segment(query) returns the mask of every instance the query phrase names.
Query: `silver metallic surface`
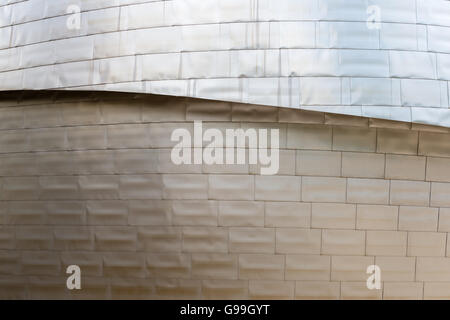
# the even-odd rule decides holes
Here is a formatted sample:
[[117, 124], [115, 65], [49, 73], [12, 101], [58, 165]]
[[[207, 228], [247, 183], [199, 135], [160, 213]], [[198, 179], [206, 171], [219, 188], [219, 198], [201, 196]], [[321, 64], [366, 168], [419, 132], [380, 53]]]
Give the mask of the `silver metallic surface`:
[[[438, 125], [450, 127], [449, 93], [450, 87], [450, 0], [169, 0], [161, 1], [139, 0], [7, 0], [0, 3], [0, 90], [45, 89], [109, 90], [183, 96], [305, 109]], [[79, 28], [68, 29], [68, 19], [80, 18]], [[373, 24], [372, 15], [374, 8], [379, 11], [379, 24]], [[81, 10], [79, 16], [68, 8], [75, 5]]]

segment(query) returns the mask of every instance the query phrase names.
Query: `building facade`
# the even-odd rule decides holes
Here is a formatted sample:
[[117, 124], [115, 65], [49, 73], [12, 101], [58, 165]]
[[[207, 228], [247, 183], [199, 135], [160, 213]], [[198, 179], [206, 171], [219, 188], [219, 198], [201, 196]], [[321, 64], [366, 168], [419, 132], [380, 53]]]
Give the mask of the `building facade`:
[[[450, 56], [450, 1], [442, 0], [289, 0], [279, 1], [265, 0], [69, 1], [30, 0], [10, 1], [0, 6], [0, 297], [6, 299], [74, 298], [191, 299], [450, 299], [450, 252], [447, 245], [450, 228], [450, 120], [449, 105]], [[211, 129], [225, 137], [227, 130], [278, 130], [277, 144], [264, 147], [278, 154], [278, 171], [272, 175], [261, 174], [262, 163], [249, 163], [252, 147], [248, 140], [241, 147], [247, 157], [241, 164], [174, 163], [175, 130], [183, 130], [195, 138], [195, 126], [201, 120], [204, 130]], [[81, 290], [67, 288], [67, 267], [75, 265], [81, 269]], [[368, 288], [369, 266], [380, 268], [380, 288]], [[208, 146], [205, 140], [196, 145], [194, 138], [186, 148], [192, 151]]]

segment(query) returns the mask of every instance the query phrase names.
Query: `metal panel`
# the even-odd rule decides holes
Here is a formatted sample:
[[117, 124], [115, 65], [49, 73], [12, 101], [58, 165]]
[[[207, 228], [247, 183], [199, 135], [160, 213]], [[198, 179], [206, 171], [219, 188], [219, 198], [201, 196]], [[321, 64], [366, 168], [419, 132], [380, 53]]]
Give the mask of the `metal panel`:
[[396, 51], [390, 51], [390, 72], [392, 77], [401, 78], [417, 78], [436, 79], [436, 55], [433, 53], [416, 52]]
[[302, 78], [300, 82], [301, 103], [307, 105], [337, 105], [341, 104], [341, 82], [339, 78], [324, 78], [317, 77], [313, 78]]
[[347, 48], [370, 49], [379, 49], [379, 30], [367, 28], [367, 24], [358, 22], [319, 22], [317, 31], [318, 39], [317, 47], [326, 48]]
[[358, 105], [392, 105], [392, 83], [391, 79], [375, 78], [353, 78], [351, 84], [351, 97], [352, 99], [351, 104]]
[[[409, 80], [402, 80], [401, 88], [402, 92], [402, 104], [405, 106], [430, 107], [441, 107], [441, 101], [440, 86], [439, 81], [427, 80]], [[420, 94], [416, 93], [420, 92]]]
[[390, 23], [388, 24], [383, 24], [383, 26], [380, 30], [380, 48], [385, 49], [413, 50], [417, 50], [418, 45], [417, 30], [417, 26], [413, 24], [404, 24]]
[[120, 13], [120, 30], [136, 29], [147, 28], [164, 25], [164, 2], [153, 2], [136, 5], [122, 7]]
[[450, 26], [450, 2], [445, 0], [417, 0], [417, 23], [428, 24], [446, 26]]

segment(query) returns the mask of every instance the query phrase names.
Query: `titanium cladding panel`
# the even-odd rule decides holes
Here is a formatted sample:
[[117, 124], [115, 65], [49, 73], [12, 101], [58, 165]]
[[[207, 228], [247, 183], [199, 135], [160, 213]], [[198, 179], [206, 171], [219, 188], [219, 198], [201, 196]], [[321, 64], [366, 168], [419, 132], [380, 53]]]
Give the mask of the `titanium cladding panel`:
[[450, 127], [449, 97], [450, 63], [450, 0], [161, 0], [6, 0], [0, 7], [0, 90], [41, 89], [111, 90], [203, 98], [328, 112], [444, 126]]

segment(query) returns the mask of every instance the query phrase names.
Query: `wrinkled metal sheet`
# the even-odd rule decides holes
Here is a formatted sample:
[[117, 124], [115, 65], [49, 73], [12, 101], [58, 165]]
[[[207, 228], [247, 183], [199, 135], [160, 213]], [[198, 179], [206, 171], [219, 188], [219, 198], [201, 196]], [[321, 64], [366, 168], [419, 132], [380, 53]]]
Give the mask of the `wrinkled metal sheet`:
[[[39, 89], [72, 89], [138, 92], [192, 97], [321, 111], [359, 116], [438, 125], [450, 127], [450, 0], [152, 0], [9, 0], [0, 5], [0, 90]], [[79, 19], [79, 27], [67, 28], [69, 19]], [[373, 17], [374, 10], [380, 14]]]

